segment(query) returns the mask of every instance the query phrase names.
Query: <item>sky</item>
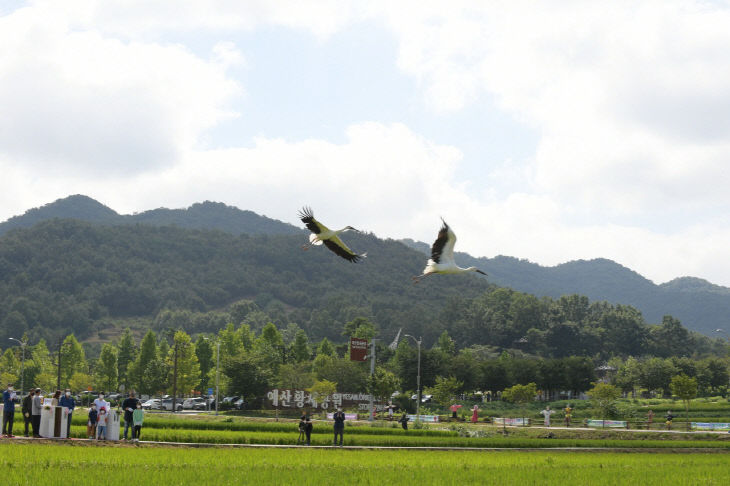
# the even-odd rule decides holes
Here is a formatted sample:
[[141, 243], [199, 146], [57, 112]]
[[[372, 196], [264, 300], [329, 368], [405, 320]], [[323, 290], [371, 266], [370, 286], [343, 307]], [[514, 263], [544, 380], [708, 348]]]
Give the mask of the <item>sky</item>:
[[0, 0], [0, 221], [68, 195], [85, 194], [124, 214], [161, 207], [183, 208], [204, 200], [217, 201], [298, 225], [297, 210], [307, 204], [319, 220], [331, 227], [350, 225], [383, 238], [410, 238], [432, 243], [443, 217], [458, 235], [457, 249], [478, 256], [508, 255], [549, 266], [577, 259], [610, 258], [659, 284], [681, 276], [695, 276], [730, 287], [730, 28], [730, 3], [724, 1], [498, 2], [494, 1], [200, 0]]

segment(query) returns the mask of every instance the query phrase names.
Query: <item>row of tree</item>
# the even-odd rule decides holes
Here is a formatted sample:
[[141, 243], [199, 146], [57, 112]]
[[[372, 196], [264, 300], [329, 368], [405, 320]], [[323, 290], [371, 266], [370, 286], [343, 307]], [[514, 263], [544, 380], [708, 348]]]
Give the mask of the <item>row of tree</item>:
[[[607, 362], [598, 362], [586, 356], [539, 358], [504, 351], [494, 357], [491, 349], [476, 345], [460, 349], [445, 330], [434, 343], [419, 350], [408, 337], [390, 347], [377, 340], [375, 374], [370, 377], [369, 364], [349, 360], [348, 342], [337, 344], [325, 338], [313, 344], [304, 330], [290, 325], [281, 330], [269, 321], [257, 333], [247, 324], [229, 324], [214, 334], [198, 334], [195, 340], [183, 330], [157, 332], [149, 330], [137, 345], [131, 331], [127, 328], [115, 342], [103, 344], [97, 358], [89, 358], [74, 335], [66, 336], [51, 353], [45, 341], [9, 348], [0, 356], [0, 379], [6, 382], [23, 383], [25, 388], [36, 386], [46, 389], [69, 386], [76, 391], [90, 389], [110, 391], [135, 389], [142, 394], [151, 395], [176, 392], [179, 396], [204, 392], [218, 382], [223, 393], [261, 398], [269, 388], [311, 389], [328, 385], [341, 392], [371, 392], [386, 400], [395, 391], [416, 391], [419, 365], [422, 388], [434, 393], [455, 395], [478, 391], [497, 393], [514, 386], [535, 383], [545, 398], [554, 398], [560, 391], [584, 392], [599, 380], [614, 384], [627, 394], [641, 389], [667, 394], [672, 377], [681, 374], [696, 380], [700, 394], [726, 393], [730, 375], [727, 358], [707, 357], [701, 359], [644, 357], [613, 358]], [[377, 327], [368, 318], [358, 317], [342, 326], [340, 336], [371, 339], [377, 336]], [[174, 313], [166, 317], [175, 322]]]

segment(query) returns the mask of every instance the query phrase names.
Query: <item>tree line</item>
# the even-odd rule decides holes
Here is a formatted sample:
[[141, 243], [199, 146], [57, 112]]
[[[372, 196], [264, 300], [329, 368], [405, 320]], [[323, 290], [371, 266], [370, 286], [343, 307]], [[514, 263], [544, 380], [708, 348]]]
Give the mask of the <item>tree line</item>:
[[[401, 399], [407, 407], [409, 394], [416, 391], [418, 351], [411, 339], [401, 339], [394, 348], [381, 340], [376, 341], [376, 366], [374, 375], [370, 376], [368, 363], [350, 361], [347, 337], [378, 338], [378, 328], [369, 318], [357, 317], [340, 328], [338, 342], [324, 338], [313, 342], [302, 328], [291, 324], [281, 328], [269, 321], [257, 332], [244, 320], [237, 325], [230, 322], [215, 333], [202, 333], [192, 336], [183, 330], [170, 327], [163, 331], [148, 330], [138, 343], [130, 329], [126, 328], [115, 342], [103, 343], [97, 357], [90, 357], [74, 335], [69, 335], [50, 348], [44, 340], [25, 346], [8, 347], [0, 356], [0, 381], [20, 384], [22, 378], [24, 388], [37, 387], [47, 390], [69, 387], [75, 391], [90, 389], [103, 391], [134, 390], [143, 395], [158, 395], [176, 390], [179, 396], [189, 396], [213, 388], [218, 377], [222, 394], [241, 395], [257, 406], [269, 388], [307, 389], [311, 390], [372, 393], [385, 401], [396, 391], [406, 392]], [[700, 395], [726, 394], [730, 376], [727, 357], [614, 357], [603, 363], [595, 357], [567, 356], [544, 358], [504, 350], [496, 357], [489, 348], [478, 345], [459, 347], [446, 330], [436, 340], [422, 347], [420, 355], [421, 383], [424, 392], [440, 397], [489, 391], [494, 396], [511, 387], [534, 383], [544, 399], [555, 398], [560, 391], [586, 392], [598, 381], [610, 382], [628, 395], [640, 390], [668, 394], [673, 377], [681, 374], [697, 381]], [[182, 318], [169, 311], [164, 322], [173, 323]]]

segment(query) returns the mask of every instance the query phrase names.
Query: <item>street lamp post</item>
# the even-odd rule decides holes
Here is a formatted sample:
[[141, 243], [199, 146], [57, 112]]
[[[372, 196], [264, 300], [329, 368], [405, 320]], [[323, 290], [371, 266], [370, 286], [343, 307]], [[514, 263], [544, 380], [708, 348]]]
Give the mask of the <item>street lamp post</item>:
[[413, 335], [406, 334], [406, 336], [412, 339], [417, 345], [418, 350], [417, 371], [417, 416], [416, 420], [420, 422], [420, 414], [421, 392], [421, 387], [420, 383], [421, 379], [421, 372], [420, 368], [421, 356], [421, 352], [422, 336], [417, 339]]
[[18, 342], [21, 347], [22, 352], [21, 369], [21, 397], [24, 393], [24, 366], [25, 352], [25, 348], [28, 342], [24, 342], [15, 338], [10, 338], [8, 339], [14, 341]]

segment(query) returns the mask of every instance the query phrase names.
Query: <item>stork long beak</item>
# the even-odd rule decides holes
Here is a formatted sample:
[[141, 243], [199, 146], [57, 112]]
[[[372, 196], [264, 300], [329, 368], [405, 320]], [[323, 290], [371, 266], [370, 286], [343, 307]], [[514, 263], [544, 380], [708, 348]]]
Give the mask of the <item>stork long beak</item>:
[[478, 269], [474, 270], [478, 273], [482, 274], [483, 275], [487, 276], [487, 273], [484, 272]]

